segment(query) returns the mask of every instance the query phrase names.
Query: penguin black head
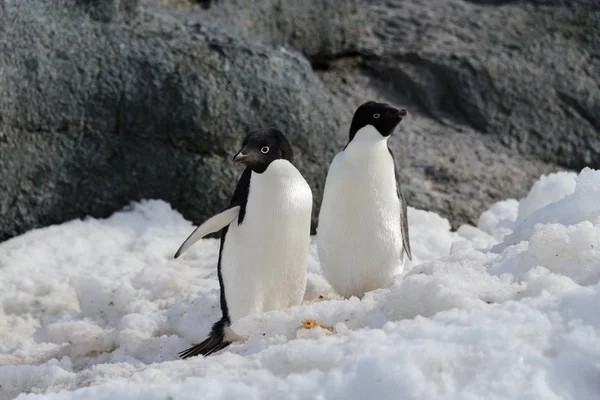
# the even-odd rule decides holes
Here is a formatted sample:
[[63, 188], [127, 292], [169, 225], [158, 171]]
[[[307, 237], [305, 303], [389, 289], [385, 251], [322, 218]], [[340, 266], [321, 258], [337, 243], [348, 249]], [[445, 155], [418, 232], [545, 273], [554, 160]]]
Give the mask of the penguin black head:
[[285, 137], [282, 132], [273, 128], [268, 129], [261, 129], [253, 131], [247, 135], [242, 144], [242, 149], [233, 157], [233, 162], [245, 164], [251, 170], [258, 173], [263, 173], [273, 160], [282, 159], [292, 162], [293, 158], [293, 151], [289, 142]]
[[388, 104], [370, 101], [359, 106], [355, 113], [350, 127], [349, 138], [351, 141], [359, 130], [364, 127], [370, 125], [374, 127], [383, 137], [387, 137], [391, 135], [397, 126], [408, 113], [403, 109], [399, 110]]

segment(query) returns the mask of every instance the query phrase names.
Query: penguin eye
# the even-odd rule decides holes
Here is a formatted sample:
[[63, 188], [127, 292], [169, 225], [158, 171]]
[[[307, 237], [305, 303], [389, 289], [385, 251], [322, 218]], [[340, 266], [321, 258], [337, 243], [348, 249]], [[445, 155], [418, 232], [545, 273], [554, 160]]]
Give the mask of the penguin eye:
[[264, 154], [267, 154], [269, 152], [270, 148], [268, 146], [264, 146], [261, 148], [261, 152]]
[[375, 113], [374, 115], [373, 113], [373, 118], [377, 119], [381, 116], [380, 115], [379, 113]]

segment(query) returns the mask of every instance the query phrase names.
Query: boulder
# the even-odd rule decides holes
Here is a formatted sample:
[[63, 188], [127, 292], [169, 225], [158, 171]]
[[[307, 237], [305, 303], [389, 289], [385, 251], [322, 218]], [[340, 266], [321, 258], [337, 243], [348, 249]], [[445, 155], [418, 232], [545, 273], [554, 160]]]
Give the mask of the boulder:
[[327, 168], [334, 154], [344, 145], [353, 109], [368, 99], [381, 99], [409, 109], [410, 115], [391, 139], [410, 206], [436, 211], [449, 218], [454, 227], [466, 222], [475, 223], [479, 214], [495, 200], [523, 196], [538, 175], [563, 168], [600, 167], [600, 23], [598, 3], [593, 0], [438, 1], [396, 0], [345, 1], [239, 0], [9, 0], [0, 4], [0, 241], [31, 229], [87, 215], [104, 217], [132, 201], [147, 198], [163, 198], [196, 223], [225, 206], [241, 171], [229, 161], [245, 134], [257, 127], [276, 126], [286, 133], [295, 147], [297, 164], [313, 188], [316, 218]]
[[[503, 198], [523, 196], [540, 174], [560, 169], [599, 165], [600, 136], [597, 118], [600, 93], [595, 76], [599, 75], [600, 23], [598, 2], [583, 0], [571, 2], [552, 0], [499, 1], [453, 0], [440, 4], [429, 1], [376, 0], [367, 2], [297, 2], [295, 7], [285, 2], [261, 1], [246, 8], [243, 2], [214, 2], [210, 9], [188, 14], [187, 19], [220, 26], [233, 19], [241, 34], [272, 45], [283, 45], [301, 50], [333, 94], [344, 103], [348, 115], [366, 99], [381, 98], [409, 109], [414, 119], [408, 118], [393, 140], [410, 203], [414, 206], [439, 212], [450, 219], [454, 228], [465, 222], [475, 223], [479, 214], [491, 203]], [[326, 43], [317, 54], [293, 32], [306, 15], [310, 16], [317, 33], [309, 38], [315, 43]], [[345, 138], [348, 122], [347, 118], [338, 133]], [[327, 42], [332, 36], [340, 39]]]
[[96, 17], [97, 8], [79, 2], [47, 1], [7, 2], [2, 16], [0, 42], [0, 176], [0, 239], [5, 239], [29, 229], [88, 215], [99, 217], [106, 216], [132, 201], [148, 198], [163, 198], [195, 222], [201, 221], [227, 204], [241, 170], [230, 161], [247, 132], [258, 127], [276, 126], [288, 135], [296, 150], [299, 168], [317, 191], [322, 187], [326, 172], [325, 165], [341, 142], [330, 135], [341, 123], [345, 112], [337, 110], [337, 102], [313, 73], [309, 62], [298, 53], [281, 48], [276, 49], [201, 27], [182, 28], [177, 19], [145, 10], [132, 21], [121, 16], [109, 23]]
[[393, 82], [395, 87], [418, 103], [426, 113], [436, 120], [457, 122], [489, 136], [526, 157], [535, 158], [569, 168], [580, 169], [585, 166], [600, 167], [600, 88], [597, 78], [600, 74], [600, 3], [584, 1], [569, 2], [551, 1], [531, 1], [493, 2], [450, 0], [433, 7], [430, 2], [390, 0], [373, 2], [369, 10], [370, 20], [379, 20], [373, 27], [375, 40], [360, 51], [367, 56], [365, 64], [375, 74]]
[[302, 1], [292, 0], [262, 0], [256, 1], [236, 0], [212, 1], [209, 6], [183, 16], [188, 24], [200, 24], [218, 29], [226, 27], [228, 32], [273, 46], [282, 46], [298, 50], [313, 63], [322, 63], [334, 57], [346, 54], [352, 54], [358, 50], [361, 40], [369, 33], [364, 4], [358, 0], [306, 0]]

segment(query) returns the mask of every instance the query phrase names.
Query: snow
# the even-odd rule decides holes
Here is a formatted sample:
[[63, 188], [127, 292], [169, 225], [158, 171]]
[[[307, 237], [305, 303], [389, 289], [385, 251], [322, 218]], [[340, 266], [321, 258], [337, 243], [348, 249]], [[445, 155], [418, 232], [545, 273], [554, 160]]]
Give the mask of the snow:
[[543, 176], [536, 182], [535, 182], [527, 196], [520, 202], [516, 220], [522, 222], [534, 212], [539, 209], [547, 205], [558, 201], [574, 192], [576, 185], [575, 179], [577, 175], [573, 172], [562, 171], [548, 176]]
[[[589, 399], [600, 398], [600, 204], [600, 171], [585, 169], [578, 175], [564, 172], [542, 177], [523, 200], [502, 200], [483, 213], [476, 227], [465, 225], [453, 233], [448, 222], [437, 214], [409, 208], [414, 263], [388, 287], [368, 293], [363, 298], [339, 299], [321, 276], [314, 240], [311, 246], [307, 290], [304, 305], [243, 319], [233, 327], [250, 339], [208, 358], [177, 359], [177, 353], [203, 338], [219, 316], [216, 264], [218, 240], [202, 239], [177, 260], [171, 256], [194, 227], [163, 201], [142, 201], [104, 220], [88, 218], [33, 231], [0, 244], [0, 399], [203, 399]], [[313, 319], [334, 329], [301, 329], [303, 319]]]

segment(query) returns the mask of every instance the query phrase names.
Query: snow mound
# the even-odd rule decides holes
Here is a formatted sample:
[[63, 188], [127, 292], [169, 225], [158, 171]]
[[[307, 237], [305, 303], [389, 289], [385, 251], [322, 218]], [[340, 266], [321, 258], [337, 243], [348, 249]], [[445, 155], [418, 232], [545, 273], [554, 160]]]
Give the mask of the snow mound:
[[[600, 301], [600, 172], [585, 169], [578, 176], [562, 172], [539, 179], [525, 199], [501, 201], [482, 214], [477, 227], [465, 226], [452, 233], [448, 221], [431, 212], [409, 209], [414, 263], [388, 287], [368, 293], [363, 298], [339, 299], [322, 277], [314, 241], [310, 249], [307, 291], [303, 305], [242, 319], [233, 328], [251, 339], [208, 358], [177, 359], [177, 352], [204, 338], [220, 314], [216, 268], [218, 240], [201, 240], [176, 261], [171, 256], [194, 227], [163, 201], [142, 201], [104, 220], [88, 218], [30, 232], [0, 244], [0, 399], [215, 399], [247, 398], [344, 399], [382, 398], [387, 399], [531, 399], [600, 398], [600, 315], [597, 308]], [[322, 327], [307, 329], [301, 326], [304, 319], [315, 319]]]
[[[495, 251], [502, 251], [508, 247], [531, 238], [535, 230], [541, 228], [543, 224], [549, 224], [556, 223], [565, 226], [569, 226], [586, 221], [595, 222], [600, 216], [600, 180], [598, 176], [599, 172], [585, 167], [575, 181], [576, 185], [572, 194], [564, 195], [566, 191], [558, 195], [559, 200], [548, 204], [538, 210], [527, 202], [528, 197], [524, 200], [529, 206], [529, 210], [533, 210], [529, 216], [516, 225], [512, 233], [506, 236], [501, 244], [495, 247]], [[545, 182], [554, 182], [556, 187], [569, 187], [566, 183], [562, 185], [556, 184], [557, 176], [546, 178]], [[562, 175], [564, 181], [570, 181], [571, 175]], [[536, 192], [544, 191], [545, 185], [539, 185]]]
[[537, 210], [542, 208], [547, 205], [558, 201], [574, 192], [576, 185], [576, 179], [577, 175], [573, 172], [559, 172], [548, 176], [542, 175], [538, 181], [534, 184], [526, 197], [519, 203], [517, 220], [520, 222], [524, 220]]

